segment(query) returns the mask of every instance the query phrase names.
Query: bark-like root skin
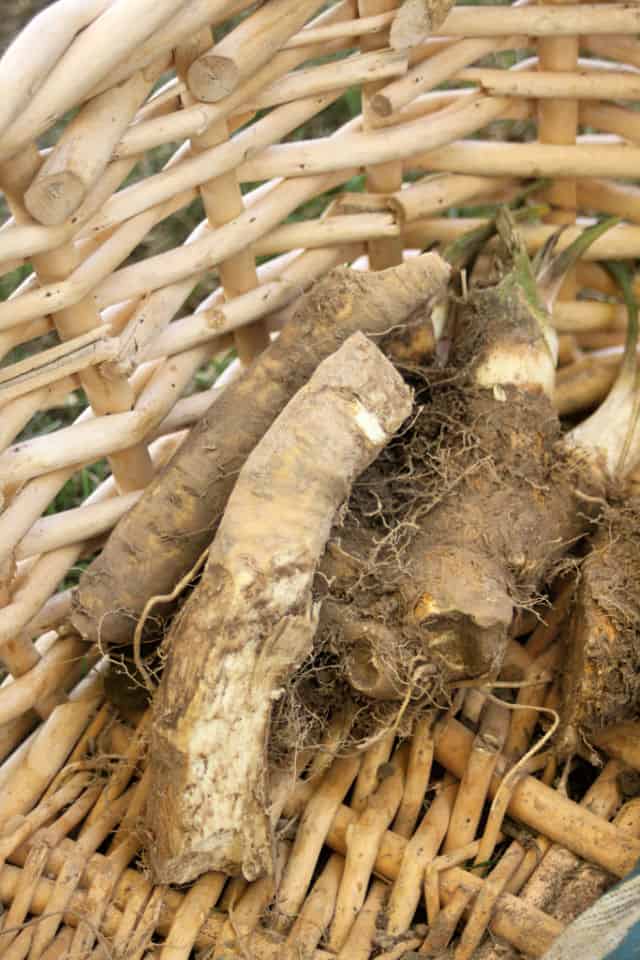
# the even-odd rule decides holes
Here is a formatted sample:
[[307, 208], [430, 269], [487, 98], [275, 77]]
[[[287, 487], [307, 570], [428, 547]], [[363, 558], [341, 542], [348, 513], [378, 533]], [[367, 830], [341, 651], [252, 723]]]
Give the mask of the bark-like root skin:
[[[449, 681], [497, 674], [502, 663], [515, 610], [533, 605], [574, 541], [584, 533], [587, 522], [574, 497], [575, 463], [564, 454], [560, 426], [546, 394], [508, 386], [496, 397], [492, 391], [469, 387], [464, 383], [435, 386], [411, 433], [396, 441], [386, 460], [396, 451], [397, 464], [378, 462], [358, 482], [343, 529], [339, 529], [322, 565], [329, 585], [317, 584], [340, 606], [349, 622], [377, 621], [385, 630], [362, 630], [357, 638], [351, 627], [329, 642], [341, 657], [349, 676], [355, 638], [361, 675], [366, 673], [365, 644], [370, 643], [371, 683], [394, 685], [399, 699], [411, 685], [419, 693], [440, 697]], [[372, 518], [377, 503], [381, 516]]]
[[635, 499], [622, 506], [612, 506], [604, 515], [602, 525], [594, 539], [591, 552], [583, 564], [567, 636], [567, 655], [563, 679], [563, 725], [560, 742], [562, 748], [569, 750], [575, 746], [577, 737], [587, 737], [610, 724], [635, 719], [640, 709], [640, 530], [640, 500]]
[[[145, 495], [118, 524], [101, 553], [83, 575], [73, 598], [72, 623], [82, 635], [106, 649], [130, 643], [140, 614], [151, 597], [170, 593], [212, 539], [242, 464], [293, 395], [309, 380], [318, 365], [357, 330], [378, 338], [400, 335], [404, 323], [421, 304], [426, 310], [444, 295], [450, 268], [437, 254], [425, 254], [397, 267], [370, 274], [339, 267], [315, 283], [277, 339], [236, 382], [230, 384], [208, 413], [196, 424], [177, 454], [145, 491]], [[157, 605], [153, 614], [158, 617], [173, 613], [165, 606]]]
[[[450, 677], [469, 677], [495, 673], [501, 665], [515, 608], [534, 602], [560, 558], [583, 529], [584, 520], [576, 514], [569, 462], [563, 462], [559, 424], [545, 394], [508, 386], [499, 399], [487, 390], [468, 397], [462, 428], [469, 448], [457, 454], [458, 481], [440, 503], [427, 515], [409, 552], [408, 575], [402, 585], [406, 623], [422, 635], [426, 651]], [[452, 448], [442, 450], [443, 463], [452, 456]]]

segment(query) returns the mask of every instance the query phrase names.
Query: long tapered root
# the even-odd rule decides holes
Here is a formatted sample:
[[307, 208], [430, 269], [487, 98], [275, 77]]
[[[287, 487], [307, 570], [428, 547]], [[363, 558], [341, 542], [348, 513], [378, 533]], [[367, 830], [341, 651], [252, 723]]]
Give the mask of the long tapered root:
[[411, 392], [390, 362], [363, 334], [355, 334], [331, 357], [322, 363], [307, 385], [291, 401], [250, 456], [240, 474], [212, 546], [203, 578], [176, 620], [168, 638], [168, 659], [154, 707], [151, 756], [152, 787], [147, 816], [155, 841], [151, 849], [152, 866], [159, 882], [187, 882], [208, 869], [242, 872], [249, 879], [273, 870], [268, 788], [267, 759], [271, 710], [292, 672], [310, 652], [318, 618], [311, 591], [316, 565], [325, 547], [336, 512], [348, 496], [353, 480], [375, 457], [411, 412]]
[[[400, 328], [420, 304], [432, 305], [444, 296], [450, 268], [437, 254], [425, 254], [397, 267], [375, 273], [364, 273], [344, 268], [336, 269], [314, 285], [278, 338], [239, 380], [228, 385], [213, 407], [192, 430], [190, 436], [167, 467], [148, 487], [143, 498], [123, 517], [101, 553], [84, 574], [74, 596], [73, 624], [81, 634], [105, 647], [131, 642], [138, 617], [151, 597], [169, 593], [211, 541], [238, 472], [247, 456], [294, 394], [308, 380], [320, 362], [356, 331], [378, 337]], [[153, 614], [160, 615], [167, 609], [157, 608]]]

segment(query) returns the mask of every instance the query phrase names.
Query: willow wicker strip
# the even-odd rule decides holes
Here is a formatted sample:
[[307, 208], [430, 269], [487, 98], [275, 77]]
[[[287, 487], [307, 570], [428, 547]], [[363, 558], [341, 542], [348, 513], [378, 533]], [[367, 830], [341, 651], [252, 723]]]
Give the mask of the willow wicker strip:
[[[561, 592], [545, 627], [524, 623], [502, 672], [506, 682], [523, 681], [513, 709], [487, 691], [467, 690], [450, 711], [421, 716], [409, 741], [388, 734], [357, 755], [334, 756], [340, 717], [316, 756], [303, 758], [299, 780], [281, 785], [277, 874], [251, 883], [211, 872], [182, 889], [152, 885], [145, 868], [142, 817], [149, 784], [146, 768], [148, 713], [138, 702], [110, 700], [108, 657], [75, 634], [68, 617], [76, 575], [183, 442], [190, 428], [281, 328], [303, 291], [337, 264], [377, 270], [454, 239], [485, 220], [487, 205], [512, 198], [529, 178], [545, 177], [537, 196], [549, 205], [545, 223], [522, 226], [528, 249], [536, 252], [562, 223], [561, 248], [599, 214], [618, 214], [623, 221], [594, 244], [566, 281], [553, 317], [561, 338], [556, 404], [560, 414], [581, 417], [605, 396], [620, 365], [627, 317], [599, 260], [640, 258], [640, 42], [640, 7], [626, 2], [518, 2], [493, 6], [431, 3], [427, 0], [263, 0], [58, 0], [32, 21], [0, 60], [0, 182], [5, 220], [0, 230], [0, 661], [0, 952], [4, 960], [249, 958], [341, 958], [541, 956], [574, 915], [640, 858], [637, 788], [637, 731], [609, 729], [597, 744], [608, 761], [588, 789], [559, 779], [552, 754], [515, 768], [536, 739], [541, 708], [553, 708], [567, 594]], [[220, 377], [218, 360], [238, 355]], [[70, 485], [80, 493], [62, 509]]]

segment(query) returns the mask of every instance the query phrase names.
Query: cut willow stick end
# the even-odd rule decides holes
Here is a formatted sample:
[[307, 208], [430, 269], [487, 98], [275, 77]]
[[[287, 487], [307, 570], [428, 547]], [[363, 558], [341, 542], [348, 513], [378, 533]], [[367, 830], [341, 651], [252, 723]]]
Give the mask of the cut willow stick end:
[[196, 99], [208, 103], [215, 103], [233, 92], [240, 82], [241, 77], [239, 68], [235, 62], [227, 57], [208, 53], [193, 62], [187, 73], [187, 83], [190, 91]]
[[390, 34], [390, 45], [393, 49], [400, 50], [408, 49], [417, 46], [425, 41], [445, 20], [453, 4], [453, 0], [405, 0], [392, 24]]
[[24, 198], [25, 206], [32, 217], [44, 226], [57, 226], [65, 222], [81, 205], [85, 197], [86, 189], [81, 179], [71, 171], [67, 170], [58, 173], [36, 178], [26, 193]]

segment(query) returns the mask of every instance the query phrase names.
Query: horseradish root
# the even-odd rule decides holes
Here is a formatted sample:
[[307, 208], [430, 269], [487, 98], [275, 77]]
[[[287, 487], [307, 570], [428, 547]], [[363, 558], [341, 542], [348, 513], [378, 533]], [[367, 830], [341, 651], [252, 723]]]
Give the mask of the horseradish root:
[[212, 545], [202, 579], [175, 620], [167, 639], [167, 662], [154, 704], [150, 757], [152, 784], [146, 813], [153, 841], [149, 853], [157, 882], [188, 882], [207, 870], [241, 871], [248, 880], [273, 871], [267, 758], [272, 704], [279, 698], [291, 673], [311, 652], [318, 614], [312, 599], [312, 581], [337, 512], [348, 496], [353, 481], [372, 461], [412, 410], [411, 392], [391, 363], [363, 334], [357, 333], [320, 365], [306, 386], [293, 398], [249, 456], [239, 476]]
[[534, 268], [515, 233], [511, 216], [503, 210], [498, 217], [503, 259], [497, 265], [498, 282], [472, 288], [450, 310], [456, 320], [448, 368], [424, 371], [427, 386], [416, 384], [419, 412], [412, 427], [384, 453], [354, 490], [348, 520], [358, 531], [357, 539], [338, 529], [336, 539], [344, 542], [353, 570], [342, 560], [337, 570], [336, 553], [322, 564], [331, 580], [332, 622], [347, 624], [339, 636], [329, 623], [331, 647], [341, 656], [347, 680], [359, 693], [372, 696], [437, 694], [456, 680], [496, 675], [502, 664], [515, 611], [533, 605], [571, 545], [589, 529], [583, 502], [574, 495], [578, 475], [584, 492], [593, 492], [589, 479], [583, 479], [579, 454], [564, 449], [560, 424], [552, 403], [557, 346], [549, 312], [563, 276], [578, 254], [610, 225], [608, 221], [584, 232], [571, 248], [553, 259], [549, 250]]
[[450, 269], [437, 254], [426, 254], [384, 271], [370, 274], [339, 267], [314, 285], [278, 338], [236, 382], [229, 384], [209, 412], [202, 418], [166, 469], [149, 485], [140, 501], [118, 524], [100, 555], [84, 573], [74, 596], [73, 624], [82, 635], [107, 647], [131, 642], [138, 617], [151, 597], [169, 593], [196, 561], [213, 536], [238, 473], [248, 455], [296, 391], [310, 378], [318, 364], [358, 329], [374, 337], [400, 328], [421, 303], [427, 306], [443, 299]]

